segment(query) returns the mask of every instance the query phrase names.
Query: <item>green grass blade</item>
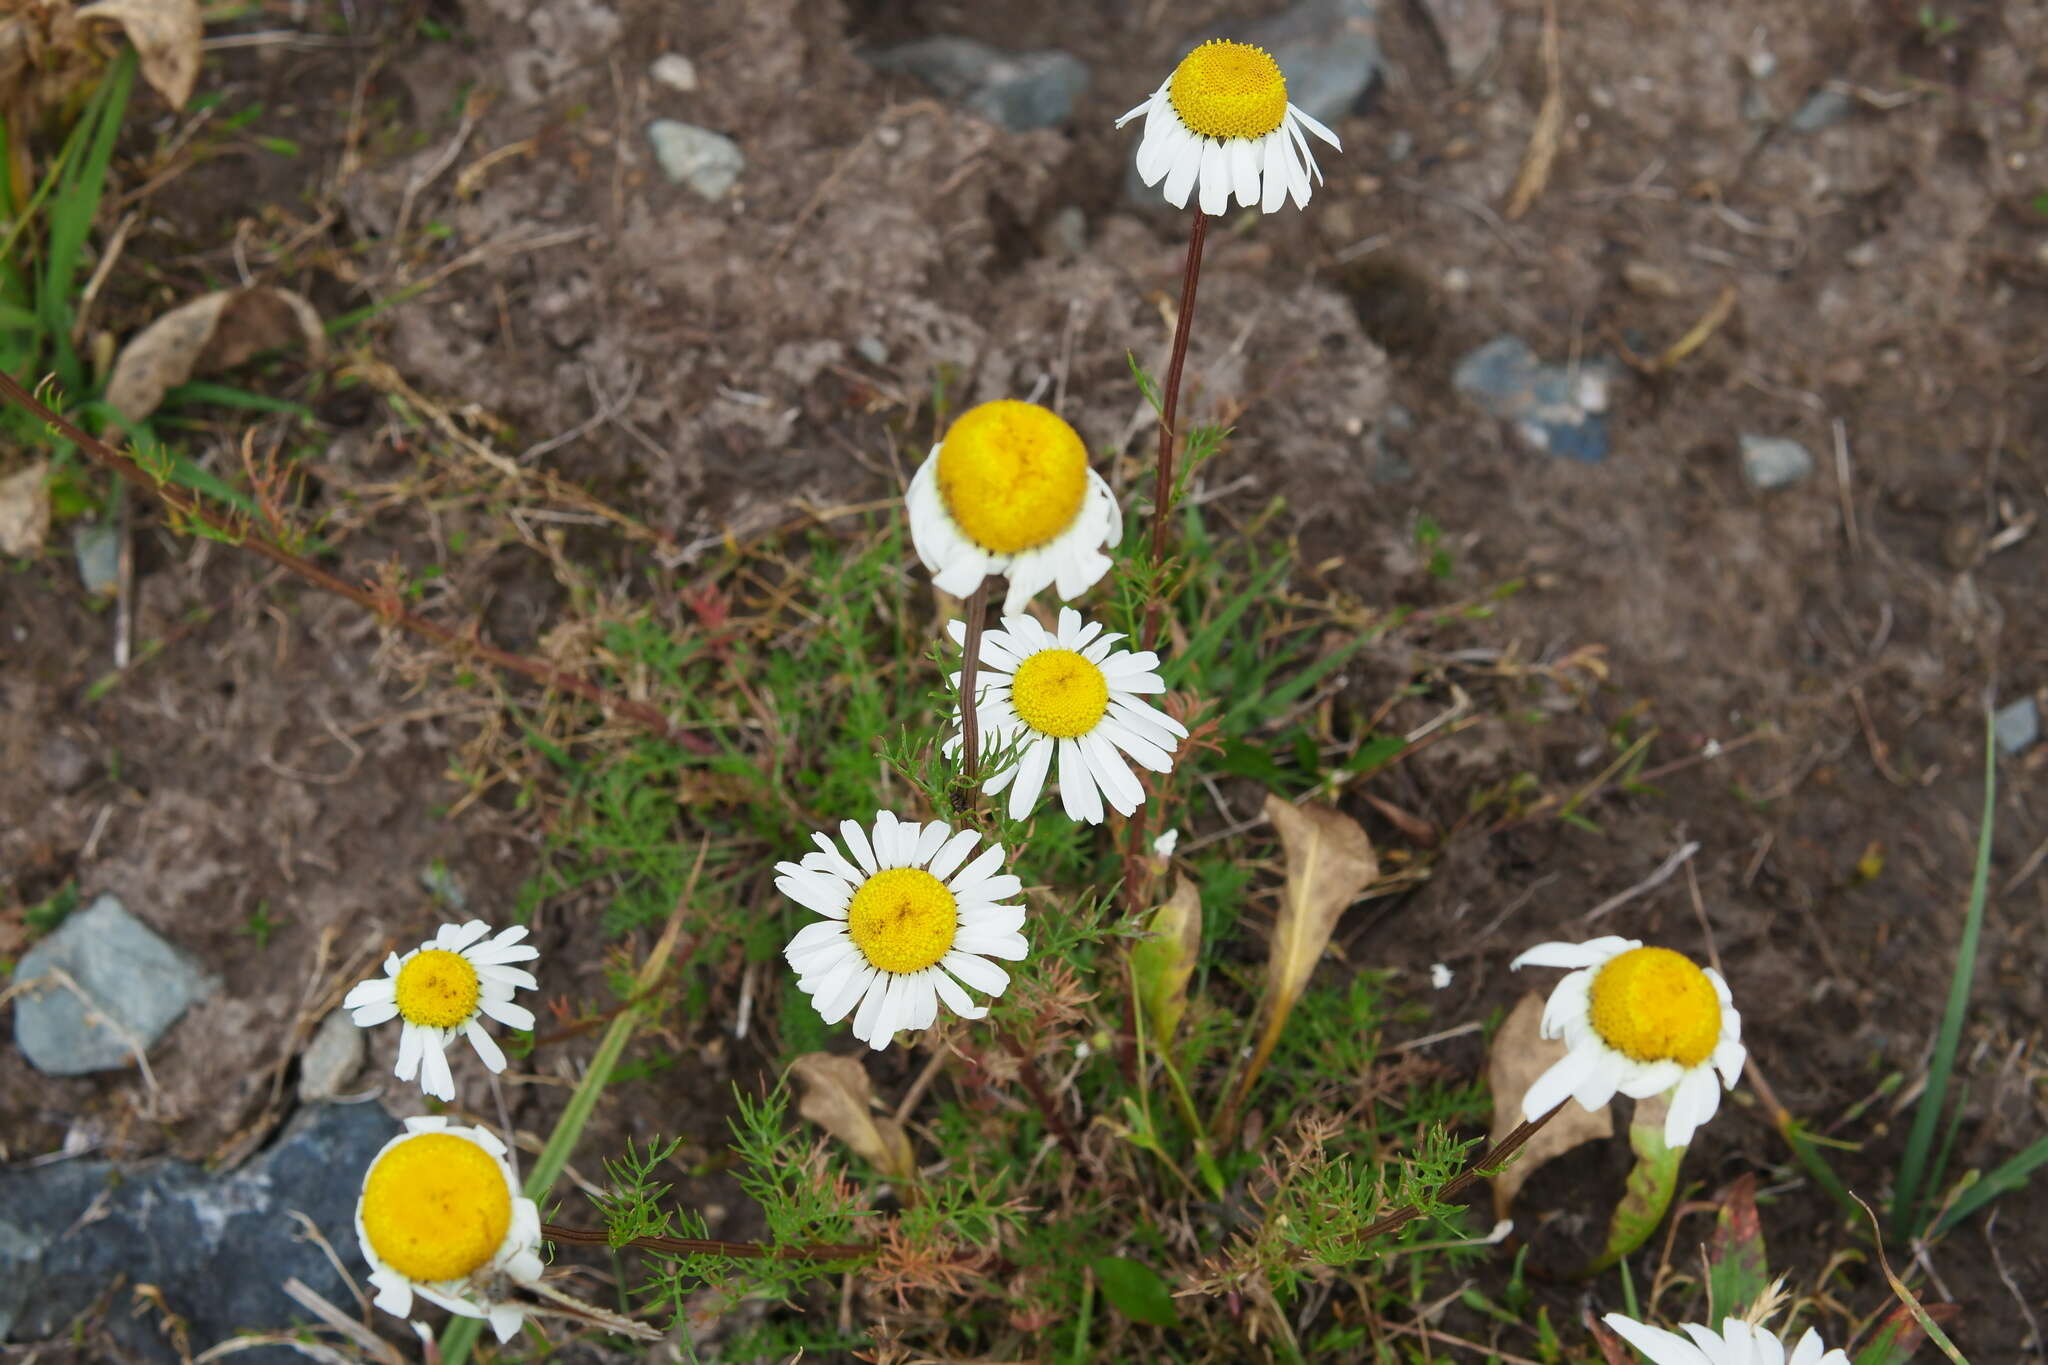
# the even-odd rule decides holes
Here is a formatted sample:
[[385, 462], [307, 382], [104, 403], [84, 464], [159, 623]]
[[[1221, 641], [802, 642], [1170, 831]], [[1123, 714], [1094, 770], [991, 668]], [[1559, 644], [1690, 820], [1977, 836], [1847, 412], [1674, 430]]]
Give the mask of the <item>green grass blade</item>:
[[2024, 1186], [2034, 1171], [2048, 1163], [2048, 1136], [2043, 1136], [1981, 1178], [1961, 1195], [1930, 1230], [1930, 1239], [1940, 1236], [1953, 1229], [1993, 1199]]
[[1891, 1234], [1902, 1242], [1918, 1231], [1918, 1200], [1930, 1150], [1945, 1103], [1971, 987], [1988, 889], [1996, 795], [1996, 748], [1991, 711], [1987, 705], [1985, 719], [1985, 761], [1983, 809], [1972, 885], [1947, 1003], [1931, 1061], [1927, 1086], [1919, 1100], [1901, 1164], [1891, 1219]]
[[36, 305], [53, 352], [53, 365], [62, 383], [76, 390], [83, 387], [83, 372], [70, 339], [76, 281], [87, 237], [98, 214], [112, 153], [124, 116], [137, 65], [134, 49], [125, 47], [90, 100], [80, 126], [92, 129], [82, 159], [66, 164], [60, 188], [48, 207], [48, 240]]

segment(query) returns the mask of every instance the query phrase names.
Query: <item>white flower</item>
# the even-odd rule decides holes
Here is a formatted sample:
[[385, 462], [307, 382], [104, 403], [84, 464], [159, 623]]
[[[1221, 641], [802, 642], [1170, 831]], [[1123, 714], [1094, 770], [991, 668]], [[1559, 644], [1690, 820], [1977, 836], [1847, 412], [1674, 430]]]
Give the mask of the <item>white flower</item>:
[[1190, 191], [1199, 183], [1199, 210], [1211, 216], [1224, 214], [1234, 191], [1241, 207], [1258, 206], [1264, 214], [1279, 210], [1291, 193], [1297, 207], [1305, 207], [1311, 194], [1310, 178], [1322, 179], [1303, 130], [1341, 151], [1337, 137], [1324, 125], [1288, 101], [1285, 77], [1271, 55], [1254, 45], [1214, 39], [1193, 49], [1148, 100], [1117, 120], [1118, 128], [1142, 114], [1146, 125], [1135, 163], [1147, 187], [1165, 181], [1164, 198], [1176, 208], [1186, 208]]
[[537, 958], [538, 948], [519, 942], [529, 931], [518, 925], [487, 939], [490, 927], [479, 919], [462, 925], [442, 924], [435, 937], [402, 957], [394, 953], [386, 957], [386, 976], [361, 982], [350, 991], [343, 1002], [358, 1026], [368, 1028], [400, 1016], [403, 1022], [395, 1075], [404, 1082], [418, 1075], [424, 1093], [451, 1102], [456, 1094], [445, 1048], [459, 1035], [466, 1036], [479, 1057], [495, 1073], [506, 1067], [505, 1054], [481, 1026], [479, 1015], [486, 1015], [516, 1029], [533, 1029], [536, 1019], [527, 1008], [511, 1002], [515, 988], [535, 989], [538, 983], [529, 972], [505, 964]]
[[881, 810], [870, 833], [850, 819], [839, 828], [851, 860], [823, 833], [813, 835], [819, 850], [777, 866], [776, 887], [793, 900], [827, 918], [803, 927], [785, 949], [785, 957], [826, 1024], [836, 1023], [852, 1011], [854, 1036], [879, 1052], [899, 1030], [929, 1028], [936, 1019], [940, 1000], [965, 1019], [982, 1018], [987, 1008], [975, 1005], [960, 983], [995, 997], [1008, 986], [1009, 974], [989, 958], [1023, 960], [1028, 950], [1022, 934], [1023, 906], [1001, 903], [1022, 893], [1020, 878], [1000, 871], [1004, 849], [996, 844], [966, 862], [980, 836], [973, 829], [954, 832], [944, 823], [906, 823]]
[[[1155, 772], [1170, 772], [1184, 726], [1139, 696], [1164, 691], [1156, 654], [1112, 649], [1121, 637], [1063, 607], [1055, 634], [1027, 616], [1012, 616], [982, 636], [976, 682], [978, 723], [986, 751], [1019, 743], [1018, 761], [996, 772], [983, 787], [991, 796], [1010, 789], [1009, 817], [1022, 820], [1035, 808], [1056, 757], [1061, 802], [1070, 819], [1100, 824], [1105, 819], [1103, 797], [1121, 815], [1130, 816], [1144, 800], [1144, 789], [1122, 755]], [[951, 621], [947, 629], [956, 643], [965, 643], [964, 623]], [[957, 730], [944, 746], [950, 754], [961, 746]]]
[[1616, 1092], [1638, 1099], [1672, 1092], [1664, 1137], [1669, 1148], [1687, 1145], [1695, 1129], [1716, 1113], [1722, 1084], [1733, 1087], [1747, 1058], [1740, 1040], [1740, 1017], [1720, 973], [1699, 967], [1679, 953], [1611, 935], [1579, 944], [1556, 942], [1540, 944], [1514, 959], [1510, 968], [1533, 965], [1574, 969], [1553, 989], [1542, 1018], [1542, 1035], [1566, 1041], [1568, 1054], [1540, 1076], [1524, 1098], [1524, 1117], [1534, 1120], [1569, 1096], [1591, 1112], [1607, 1104]]
[[517, 1191], [501, 1140], [482, 1128], [450, 1126], [444, 1117], [421, 1117], [405, 1120], [406, 1132], [385, 1145], [369, 1165], [356, 1208], [355, 1227], [380, 1309], [409, 1319], [415, 1294], [458, 1315], [487, 1320], [501, 1343], [511, 1340], [528, 1309], [506, 1297], [509, 1285], [537, 1283], [541, 1277], [541, 1219], [535, 1202]]
[[1062, 598], [1075, 599], [1105, 575], [1112, 561], [1101, 550], [1121, 539], [1121, 515], [1109, 486], [1088, 464], [1086, 447], [1071, 426], [1047, 408], [1024, 402], [998, 399], [963, 412], [914, 475], [905, 497], [915, 551], [939, 588], [960, 597], [969, 596], [989, 574], [1004, 574], [1010, 581], [1003, 611], [1014, 614], [1042, 589], [1054, 585]]
[[1721, 1334], [1697, 1324], [1680, 1324], [1691, 1341], [1672, 1332], [1635, 1321], [1619, 1313], [1609, 1313], [1602, 1321], [1647, 1356], [1653, 1365], [1850, 1365], [1843, 1349], [1825, 1350], [1817, 1331], [1809, 1327], [1788, 1355], [1783, 1340], [1766, 1330], [1732, 1317], [1725, 1320]]

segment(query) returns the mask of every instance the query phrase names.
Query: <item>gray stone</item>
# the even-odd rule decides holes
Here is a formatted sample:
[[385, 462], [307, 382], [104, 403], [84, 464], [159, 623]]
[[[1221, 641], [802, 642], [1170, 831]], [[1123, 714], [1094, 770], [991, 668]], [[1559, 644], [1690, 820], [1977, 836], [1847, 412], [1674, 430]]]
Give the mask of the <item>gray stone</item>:
[[[280, 1287], [294, 1276], [337, 1305], [353, 1303], [345, 1285], [317, 1244], [304, 1239], [287, 1210], [298, 1210], [311, 1219], [359, 1283], [368, 1275], [354, 1232], [353, 1213], [364, 1170], [400, 1126], [375, 1105], [319, 1105], [299, 1113], [273, 1146], [236, 1171], [222, 1174], [170, 1158], [135, 1163], [77, 1160], [0, 1172], [0, 1341], [44, 1341], [63, 1331], [116, 1277], [157, 1286], [167, 1308], [187, 1320], [192, 1353], [239, 1333], [292, 1327], [310, 1318]], [[128, 1358], [173, 1363], [180, 1355], [158, 1332], [156, 1313], [130, 1314], [124, 1296], [100, 1320]], [[266, 1347], [237, 1353], [233, 1359], [253, 1365], [303, 1365], [304, 1358], [288, 1348]]]
[[1497, 0], [1421, 0], [1420, 7], [1431, 23], [1453, 77], [1461, 83], [1471, 80], [1496, 50], [1502, 23], [1502, 14]]
[[92, 753], [67, 734], [55, 733], [47, 736], [38, 747], [36, 760], [38, 772], [47, 788], [55, 794], [68, 794], [78, 790], [98, 774], [100, 765]]
[[1286, 76], [1289, 102], [1325, 124], [1333, 124], [1352, 111], [1381, 74], [1382, 54], [1376, 36], [1376, 0], [1304, 0], [1286, 11], [1230, 30], [1219, 29], [1199, 35], [1195, 42], [1217, 37], [1252, 43], [1269, 51]]
[[732, 187], [745, 167], [745, 157], [736, 143], [719, 133], [675, 120], [659, 118], [648, 125], [647, 133], [661, 171], [673, 183], [686, 186], [707, 200], [718, 200]]
[[872, 334], [866, 334], [856, 339], [853, 348], [860, 357], [877, 368], [885, 368], [891, 355], [887, 346], [880, 337]]
[[297, 1093], [300, 1101], [309, 1102], [333, 1098], [340, 1094], [361, 1066], [365, 1052], [364, 1031], [355, 1025], [347, 1009], [336, 1009], [323, 1020], [300, 1057]]
[[24, 954], [14, 972], [13, 985], [33, 983], [53, 967], [66, 972], [80, 989], [76, 992], [53, 978], [28, 987], [15, 1000], [15, 1041], [29, 1061], [47, 1075], [71, 1075], [126, 1068], [136, 1062], [130, 1040], [147, 1052], [190, 1005], [212, 993], [219, 985], [109, 895], [102, 896]]
[[1608, 451], [1606, 417], [1613, 370], [1604, 360], [1585, 361], [1574, 367], [1544, 364], [1521, 339], [1504, 333], [1471, 352], [1458, 362], [1452, 384], [1484, 413], [1511, 423], [1523, 443], [1535, 450], [1588, 463], [1604, 461]]
[[102, 596], [111, 596], [117, 591], [121, 537], [111, 522], [81, 521], [74, 524], [72, 532], [75, 562], [82, 582], [89, 593]]
[[658, 84], [681, 93], [694, 92], [698, 87], [697, 72], [692, 62], [680, 53], [666, 53], [656, 59], [649, 68], [649, 77]]
[[2038, 741], [2040, 734], [2040, 719], [2035, 699], [2029, 696], [2004, 706], [1994, 713], [1993, 722], [1994, 736], [2000, 752], [2009, 757], [2018, 755]]
[[1057, 49], [1011, 54], [966, 37], [937, 35], [862, 54], [879, 71], [915, 75], [944, 98], [955, 101], [981, 117], [1017, 132], [1053, 127], [1066, 123], [1090, 80], [1089, 68], [1077, 58]]
[[1830, 86], [1826, 86], [1812, 94], [1788, 120], [1788, 125], [1793, 131], [1811, 134], [1841, 121], [1853, 110], [1853, 100], [1848, 93]]
[[1744, 433], [1739, 438], [1743, 474], [1746, 482], [1755, 490], [1766, 491], [1785, 487], [1799, 482], [1810, 476], [1816, 467], [1814, 457], [1801, 443], [1787, 438], [1765, 437]]

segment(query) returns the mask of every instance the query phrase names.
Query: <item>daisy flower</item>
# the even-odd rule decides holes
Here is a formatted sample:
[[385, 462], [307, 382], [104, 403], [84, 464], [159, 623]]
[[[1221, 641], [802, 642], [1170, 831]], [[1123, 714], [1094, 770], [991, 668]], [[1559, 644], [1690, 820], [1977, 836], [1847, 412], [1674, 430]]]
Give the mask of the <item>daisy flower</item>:
[[1524, 1117], [1534, 1120], [1570, 1096], [1591, 1112], [1607, 1104], [1617, 1092], [1637, 1099], [1672, 1092], [1664, 1139], [1668, 1148], [1688, 1145], [1694, 1130], [1716, 1112], [1722, 1085], [1733, 1087], [1747, 1058], [1740, 1040], [1740, 1019], [1725, 981], [1715, 969], [1698, 967], [1681, 953], [1610, 935], [1579, 944], [1552, 942], [1533, 947], [1511, 962], [1511, 969], [1532, 965], [1574, 969], [1555, 987], [1545, 1006], [1541, 1029], [1545, 1038], [1563, 1038], [1570, 1050], [1535, 1081], [1524, 1099]]
[[1657, 1365], [1850, 1365], [1843, 1349], [1825, 1350], [1816, 1330], [1809, 1328], [1788, 1354], [1784, 1342], [1774, 1334], [1736, 1318], [1727, 1318], [1719, 1335], [1702, 1325], [1682, 1324], [1680, 1329], [1691, 1338], [1635, 1321], [1619, 1313], [1609, 1313], [1602, 1320]]
[[939, 588], [965, 598], [990, 574], [1005, 574], [1010, 581], [1004, 612], [1015, 613], [1037, 592], [1054, 585], [1063, 598], [1077, 598], [1105, 574], [1111, 562], [1101, 549], [1120, 540], [1121, 515], [1108, 485], [1089, 465], [1085, 445], [1071, 426], [1046, 407], [1014, 400], [998, 400], [973, 407], [956, 419], [911, 480], [906, 497], [911, 534], [917, 554]]
[[1186, 207], [1190, 192], [1199, 182], [1199, 210], [1213, 216], [1226, 212], [1233, 191], [1240, 205], [1273, 214], [1291, 194], [1298, 207], [1305, 207], [1312, 192], [1310, 178], [1322, 179], [1303, 130], [1341, 151], [1339, 140], [1327, 127], [1288, 101], [1285, 77], [1274, 58], [1258, 46], [1213, 39], [1193, 49], [1148, 100], [1117, 119], [1118, 128], [1143, 114], [1146, 124], [1135, 162], [1145, 186], [1165, 181], [1164, 198], [1177, 209]]
[[536, 1202], [518, 1194], [501, 1140], [482, 1128], [449, 1126], [445, 1117], [421, 1117], [405, 1120], [405, 1132], [384, 1146], [370, 1164], [356, 1208], [355, 1227], [380, 1309], [409, 1319], [415, 1294], [458, 1315], [487, 1320], [502, 1344], [515, 1334], [527, 1309], [504, 1296], [510, 1284], [536, 1284], [541, 1276], [541, 1221]]
[[[1061, 608], [1057, 632], [1050, 632], [1028, 616], [1011, 616], [982, 636], [976, 686], [979, 697], [977, 720], [990, 749], [1018, 744], [1018, 761], [993, 774], [983, 789], [992, 796], [1010, 790], [1009, 817], [1021, 821], [1035, 808], [1056, 757], [1061, 802], [1070, 819], [1101, 824], [1105, 801], [1121, 815], [1130, 816], [1144, 800], [1144, 789], [1122, 755], [1157, 773], [1170, 771], [1184, 727], [1138, 695], [1165, 691], [1156, 654], [1112, 649], [1122, 634], [1103, 633], [1100, 623], [1085, 623], [1073, 608]], [[965, 643], [965, 624], [952, 620], [947, 629], [956, 643]], [[958, 733], [945, 744], [948, 752], [957, 752], [962, 739]]]
[[400, 1016], [403, 1023], [395, 1074], [403, 1082], [418, 1076], [424, 1093], [451, 1102], [456, 1094], [445, 1050], [458, 1034], [466, 1036], [482, 1062], [494, 1072], [504, 1071], [506, 1056], [479, 1023], [482, 1014], [516, 1029], [533, 1029], [536, 1019], [527, 1008], [511, 1002], [515, 988], [535, 989], [538, 983], [529, 972], [505, 964], [537, 958], [538, 948], [519, 942], [529, 931], [517, 925], [487, 939], [490, 927], [479, 919], [462, 925], [442, 924], [435, 937], [402, 957], [395, 953], [386, 957], [386, 976], [361, 982], [350, 991], [343, 1002], [357, 1026], [368, 1028]]
[[813, 835], [819, 849], [797, 862], [778, 862], [775, 886], [789, 898], [827, 918], [802, 928], [784, 951], [802, 989], [829, 1025], [853, 1012], [852, 1033], [878, 1052], [902, 1029], [927, 1029], [936, 1019], [940, 999], [963, 1018], [981, 1019], [987, 1008], [975, 1005], [960, 983], [995, 997], [1008, 986], [1009, 974], [989, 958], [1023, 960], [1028, 950], [1021, 932], [1024, 907], [1001, 902], [1021, 894], [1020, 878], [1000, 872], [1004, 849], [994, 844], [967, 862], [980, 834], [972, 830], [953, 832], [945, 823], [907, 823], [881, 810], [870, 832], [849, 819], [839, 827], [851, 860], [823, 833]]

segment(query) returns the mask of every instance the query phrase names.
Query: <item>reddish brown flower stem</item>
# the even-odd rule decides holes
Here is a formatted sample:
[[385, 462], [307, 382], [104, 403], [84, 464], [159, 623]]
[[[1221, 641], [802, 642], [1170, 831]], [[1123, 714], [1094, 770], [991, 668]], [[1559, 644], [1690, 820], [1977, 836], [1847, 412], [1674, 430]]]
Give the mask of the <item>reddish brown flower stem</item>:
[[979, 789], [974, 782], [979, 759], [978, 709], [973, 700], [986, 612], [986, 606], [990, 577], [985, 576], [965, 602], [965, 630], [962, 665], [959, 682], [962, 738], [961, 758], [963, 779], [970, 791]]
[[[1194, 314], [1208, 216], [1198, 208], [1195, 212], [1185, 259], [1181, 295], [1162, 403], [1155, 485], [1151, 554], [1155, 573], [1164, 567], [1176, 446], [1178, 442], [1177, 407], [1191, 326]], [[1156, 643], [1164, 602], [1156, 589], [1147, 606], [1140, 647], [1149, 650]]]
[[385, 585], [373, 588], [345, 580], [262, 534], [246, 514], [224, 515], [156, 478], [130, 457], [88, 433], [37, 400], [12, 377], [0, 371], [0, 396], [20, 406], [96, 461], [161, 502], [175, 514], [207, 529], [213, 536], [265, 558], [313, 586], [357, 604], [390, 625], [437, 644], [456, 655], [470, 657], [585, 700], [697, 753], [715, 753], [715, 746], [706, 738], [676, 728], [654, 707], [612, 693], [594, 683], [532, 658], [516, 655], [485, 642], [473, 631], [461, 632], [425, 619], [405, 609], [396, 591]]
[[1079, 1140], [1057, 1100], [1048, 1089], [1032, 1055], [1010, 1031], [998, 1030], [999, 1036], [1018, 1064], [1020, 1080], [1031, 1096], [1053, 1133], [1076, 1162], [1081, 1162], [1083, 1155]]

